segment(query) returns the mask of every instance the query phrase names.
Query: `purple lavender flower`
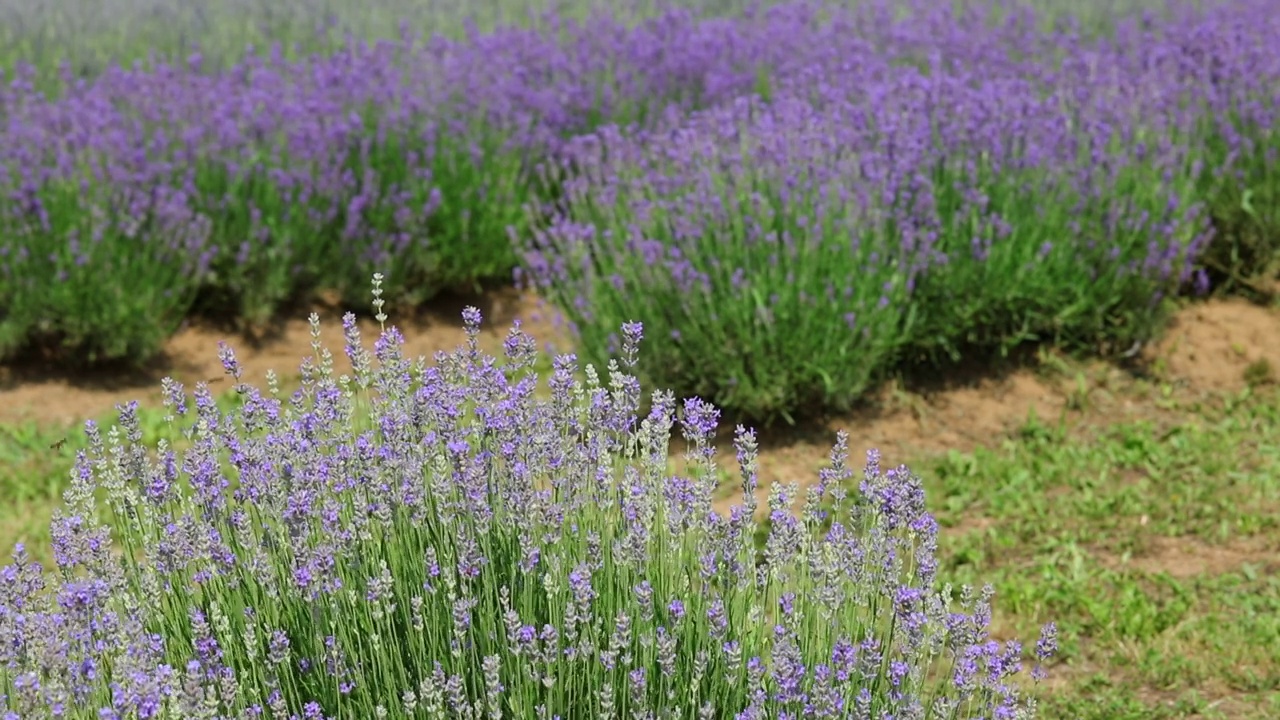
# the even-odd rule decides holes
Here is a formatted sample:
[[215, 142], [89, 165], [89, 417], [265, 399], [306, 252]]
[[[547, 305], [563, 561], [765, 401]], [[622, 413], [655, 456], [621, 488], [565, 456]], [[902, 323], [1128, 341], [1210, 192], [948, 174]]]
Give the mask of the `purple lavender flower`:
[[233, 350], [224, 342], [219, 342], [219, 358], [226, 374], [238, 382], [241, 376], [241, 369]]
[[673, 599], [669, 604], [667, 608], [668, 613], [674, 622], [678, 622], [684, 618], [685, 614], [685, 605], [680, 599]]
[[1057, 627], [1055, 623], [1050, 622], [1043, 627], [1035, 649], [1036, 665], [1033, 669], [1033, 676], [1038, 680], [1043, 679], [1047, 674], [1043, 665], [1052, 659], [1058, 651], [1058, 642]]

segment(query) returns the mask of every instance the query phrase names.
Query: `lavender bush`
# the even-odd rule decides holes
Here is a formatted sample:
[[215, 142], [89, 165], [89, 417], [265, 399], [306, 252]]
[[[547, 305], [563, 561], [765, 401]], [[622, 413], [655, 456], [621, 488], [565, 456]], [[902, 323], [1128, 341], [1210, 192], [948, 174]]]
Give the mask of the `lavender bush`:
[[[640, 419], [641, 388], [633, 374], [642, 327], [626, 324], [621, 361], [609, 364], [607, 380], [569, 355], [556, 357], [544, 400], [536, 395], [535, 341], [513, 327], [499, 361], [478, 348], [479, 311], [466, 309], [467, 344], [430, 367], [401, 356], [401, 334], [387, 327], [368, 354], [349, 315], [343, 320], [352, 375], [338, 375], [321, 345], [302, 365], [303, 386], [286, 399], [272, 378], [265, 393], [242, 384], [243, 405], [222, 414], [203, 384], [192, 399], [171, 379], [164, 382], [164, 398], [187, 449], [141, 447], [135, 402], [121, 408], [120, 425], [104, 435], [92, 422], [52, 531], [55, 567], [45, 571], [19, 548], [0, 574], [0, 718], [420, 717], [942, 718], [1033, 717], [1036, 702], [1021, 689], [1022, 647], [988, 637], [991, 591], [953, 590], [936, 579], [937, 525], [927, 512], [919, 480], [904, 467], [881, 472], [879, 455], [871, 451], [857, 493], [850, 494], [845, 434], [795, 516], [796, 487], [777, 485], [769, 493], [770, 532], [762, 550], [756, 544], [756, 439], [740, 426], [735, 441], [745, 500], [726, 517], [713, 512], [715, 407], [693, 397], [678, 407], [671, 392], [653, 393], [651, 411]], [[668, 441], [676, 425], [688, 443], [686, 475], [668, 473]], [[1055, 643], [1051, 624], [1035, 649], [1036, 678]], [[241, 379], [234, 353], [224, 345], [220, 355], [229, 376]], [[113, 522], [99, 520], [103, 498]]]
[[[1248, 0], [1235, 6], [1223, 6], [1171, 42], [1174, 46], [1163, 60], [1164, 68], [1199, 86], [1199, 129], [1193, 136], [1204, 158], [1198, 195], [1208, 203], [1217, 237], [1199, 260], [1221, 286], [1269, 296], [1280, 273], [1280, 138], [1275, 129], [1280, 118], [1280, 57], [1273, 51], [1280, 39], [1280, 22], [1269, 3]], [[1130, 42], [1144, 42], [1144, 36], [1134, 33]], [[1144, 27], [1145, 35], [1154, 32], [1151, 27]]]
[[[1157, 28], [1150, 17], [1119, 25], [1110, 39], [1087, 42], [1067, 23], [1047, 35], [1026, 17], [993, 26], [980, 15], [927, 14], [885, 25], [879, 43], [847, 41], [774, 89], [771, 102], [747, 98], [671, 119], [657, 129], [607, 127], [577, 139], [563, 155], [565, 194], [558, 214], [523, 241], [529, 281], [567, 314], [590, 360], [600, 362], [618, 347], [618, 323], [634, 315], [646, 317], [657, 341], [640, 374], [681, 393], [702, 395], [742, 416], [760, 419], [849, 406], [878, 374], [904, 359], [934, 361], [1037, 339], [1112, 353], [1129, 352], [1158, 329], [1165, 297], [1209, 280], [1196, 266], [1229, 209], [1223, 198], [1266, 195], [1274, 182], [1275, 138], [1269, 133], [1280, 85], [1274, 62], [1259, 57], [1265, 38], [1280, 39], [1273, 26], [1250, 28], [1223, 9], [1209, 16], [1186, 10]], [[1214, 60], [1207, 73], [1191, 60], [1197, 56]], [[1221, 46], [1226, 37], [1241, 38], [1240, 50]], [[1058, 47], [1063, 57], [1044, 60], [1046, 47]], [[1242, 78], [1257, 68], [1268, 81]], [[970, 32], [947, 35], [948, 22]]]
[[[667, 378], [682, 393], [711, 397], [717, 404], [758, 417], [791, 410], [826, 393], [856, 395], [895, 354], [914, 275], [928, 258], [930, 248], [883, 241], [899, 232], [894, 219], [858, 205], [854, 182], [861, 160], [849, 142], [858, 127], [849, 113], [820, 117], [806, 101], [781, 101], [772, 105], [747, 100], [696, 117], [696, 126], [634, 139], [611, 127], [579, 142], [570, 156], [575, 175], [566, 187], [566, 212], [533, 236], [525, 262], [532, 283], [564, 312], [584, 351], [595, 363], [617, 352], [621, 342], [611, 318], [634, 309], [649, 313], [656, 346], [640, 367], [642, 376]], [[760, 131], [744, 125], [758, 118]]]

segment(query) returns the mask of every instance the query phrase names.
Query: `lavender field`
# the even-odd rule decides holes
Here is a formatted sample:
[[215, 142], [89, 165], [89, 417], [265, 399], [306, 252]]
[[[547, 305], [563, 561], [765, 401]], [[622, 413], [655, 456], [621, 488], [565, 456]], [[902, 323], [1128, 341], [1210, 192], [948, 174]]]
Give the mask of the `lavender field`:
[[1275, 271], [1277, 139], [1273, 128], [1280, 83], [1279, 27], [1263, 0], [1234, 0], [1116, 15], [1104, 31], [1027, 6], [864, 3], [850, 9], [794, 2], [718, 16], [675, 8], [626, 20], [596, 11], [579, 20], [543, 13], [534, 29], [510, 26], [451, 37], [402, 25], [400, 35], [371, 43], [354, 38], [326, 52], [286, 52], [283, 45], [234, 61], [208, 62], [201, 51], [88, 74], [67, 61], [60, 82], [44, 82], [39, 66], [17, 61], [0, 98], [0, 215], [7, 230], [0, 253], [0, 358], [50, 352], [64, 362], [146, 362], [192, 313], [259, 324], [325, 289], [357, 302], [371, 272], [384, 272], [392, 303], [419, 303], [442, 291], [516, 279], [556, 303], [597, 365], [616, 349], [620, 323], [644, 316], [658, 339], [640, 374], [678, 392], [700, 394], [749, 419], [788, 417], [799, 408], [846, 408], [890, 366], [950, 359], [1045, 340], [1111, 354], [1125, 352], [1157, 332], [1168, 296], [1211, 289], [1261, 291]]
[[[1147, 356], [1188, 296], [1273, 301], [1280, 275], [1280, 16], [1268, 0], [1054, 4], [1010, 0], [528, 5], [391, 0], [369, 9], [314, 0], [214, 4], [100, 0], [76, 6], [0, 2], [0, 399], [23, 363], [66, 369], [147, 365], [190, 319], [264, 327], [326, 295], [363, 312], [372, 296], [374, 342], [347, 313], [333, 353], [314, 314], [308, 354], [293, 376], [247, 368], [231, 344], [212, 347], [224, 377], [159, 383], [157, 407], [121, 403], [109, 429], [82, 411], [76, 431], [0, 424], [0, 549], [14, 551], [0, 573], [0, 720], [500, 718], [657, 720], [1270, 718], [1280, 712], [1280, 464], [1277, 380], [1267, 355], [1244, 366], [1241, 392], [1190, 393], [1172, 381], [1130, 392], [1091, 417], [1131, 415], [1136, 402], [1162, 421], [1069, 432], [1065, 423], [1121, 381], [1078, 381], [1054, 427], [1035, 416], [983, 447], [922, 457], [920, 475], [841, 432], [807, 481], [740, 422], [804, 424], [849, 411], [907, 367], [944, 371], [1038, 346], [1045, 365], [1075, 371], [1052, 352], [1121, 359]], [[521, 325], [494, 337], [477, 307], [463, 309], [458, 349], [414, 360], [397, 321], [453, 292], [512, 285], [556, 308], [574, 352], [545, 357]], [[1250, 328], [1276, 328], [1274, 313], [1254, 305]]]

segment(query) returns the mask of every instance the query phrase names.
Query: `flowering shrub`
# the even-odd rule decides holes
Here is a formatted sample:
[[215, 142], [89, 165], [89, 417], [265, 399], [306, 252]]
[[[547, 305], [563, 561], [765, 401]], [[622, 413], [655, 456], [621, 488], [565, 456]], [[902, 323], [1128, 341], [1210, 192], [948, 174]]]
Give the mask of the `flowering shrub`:
[[1280, 41], [1280, 26], [1269, 19], [1254, 26], [1226, 8], [1118, 23], [1114, 37], [1085, 41], [1068, 25], [1046, 32], [1030, 21], [991, 25], [986, 18], [924, 12], [851, 42], [792, 71], [767, 99], [740, 98], [641, 129], [609, 125], [571, 142], [549, 174], [566, 178], [559, 211], [522, 240], [528, 281], [568, 316], [592, 363], [617, 350], [617, 326], [628, 317], [645, 317], [655, 342], [639, 375], [681, 394], [698, 394], [744, 418], [761, 419], [849, 407], [876, 377], [903, 360], [955, 360], [973, 349], [1005, 351], [1025, 341], [1049, 341], [1081, 349], [1126, 353], [1158, 331], [1165, 298], [1186, 288], [1205, 291], [1209, 277], [1196, 267], [1217, 232], [1230, 232], [1210, 253], [1218, 279], [1266, 270], [1280, 226], [1274, 207], [1257, 202], [1275, 192], [1278, 144], [1270, 128], [1280, 102], [1280, 63], [1261, 49]]
[[[872, 451], [855, 493], [843, 433], [797, 516], [795, 485], [770, 488], [768, 541], [756, 545], [756, 439], [739, 426], [735, 440], [745, 502], [725, 517], [713, 511], [715, 407], [657, 391], [647, 417], [637, 417], [642, 391], [634, 375], [641, 326], [625, 324], [620, 356], [602, 377], [570, 356], [556, 357], [545, 397], [537, 395], [534, 341], [513, 327], [499, 361], [478, 349], [479, 311], [466, 309], [467, 344], [430, 367], [402, 356], [399, 331], [387, 327], [368, 354], [349, 316], [343, 320], [352, 375], [337, 376], [326, 350], [302, 362], [302, 388], [285, 398], [272, 378], [266, 392], [241, 384], [242, 406], [222, 414], [204, 384], [189, 398], [179, 383], [164, 381], [164, 401], [188, 448], [141, 448], [135, 403], [121, 407], [119, 427], [104, 434], [92, 424], [52, 531], [55, 567], [46, 572], [19, 548], [0, 574], [0, 718], [378, 718], [389, 717], [588, 718], [927, 718], [1033, 717], [1036, 702], [1021, 689], [1022, 647], [988, 637], [991, 591], [941, 585], [936, 576], [937, 525], [927, 512], [919, 479], [903, 467], [885, 471]], [[669, 474], [668, 441], [677, 425], [688, 444], [688, 474]], [[1056, 641], [1050, 624], [1034, 651], [1037, 678]], [[229, 376], [241, 379], [233, 351], [220, 353]], [[103, 500], [115, 520], [99, 520]]]

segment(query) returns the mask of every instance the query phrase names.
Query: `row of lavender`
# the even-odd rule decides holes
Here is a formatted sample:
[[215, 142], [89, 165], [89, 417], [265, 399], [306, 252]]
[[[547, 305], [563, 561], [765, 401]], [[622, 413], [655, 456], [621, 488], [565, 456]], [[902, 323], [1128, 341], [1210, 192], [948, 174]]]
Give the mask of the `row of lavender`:
[[382, 271], [405, 300], [422, 300], [441, 289], [493, 278], [509, 281], [517, 259], [507, 232], [525, 228], [527, 204], [537, 200], [533, 169], [565, 140], [606, 121], [640, 121], [667, 105], [689, 108], [749, 93], [760, 75], [793, 63], [820, 24], [812, 12], [800, 7], [738, 20], [703, 20], [676, 9], [634, 28], [602, 15], [584, 23], [547, 24], [541, 31], [509, 29], [460, 41], [409, 37], [373, 45], [352, 42], [344, 52], [289, 62], [279, 52], [254, 57], [227, 72], [201, 72], [199, 56], [174, 65], [111, 70], [90, 83], [69, 76], [59, 97], [47, 99], [36, 90], [36, 68], [26, 68], [0, 92], [0, 267], [0, 358], [35, 345], [58, 345], [77, 358], [143, 360], [193, 308], [259, 320], [275, 314], [278, 306], [322, 287], [358, 294], [370, 272]]
[[1280, 138], [1275, 128], [1280, 99], [1280, 20], [1261, 3], [1245, 1], [1118, 21], [1111, 35], [1086, 42], [1067, 25], [1044, 33], [1029, 14], [995, 26], [980, 14], [923, 13], [870, 34], [822, 40], [830, 52], [776, 86], [768, 102], [745, 97], [637, 131], [608, 127], [574, 141], [561, 153], [565, 194], [558, 213], [522, 243], [530, 280], [568, 314], [588, 359], [601, 364], [617, 347], [616, 327], [628, 318], [643, 318], [656, 338], [642, 371], [680, 393], [697, 394], [756, 419], [847, 406], [886, 369], [908, 362], [956, 359], [969, 350], [1006, 350], [1026, 340], [1047, 339], [1072, 346], [1131, 354], [1160, 327], [1165, 297], [1224, 281], [1249, 288], [1251, 274], [1273, 273], [1280, 248]]
[[1274, 116], [1280, 79], [1280, 26], [1261, 0], [1224, 0], [1206, 10], [1172, 9], [1158, 17], [1120, 19], [1111, 35], [1085, 39], [1066, 22], [1047, 30], [1032, 11], [1010, 6], [958, 14], [935, 3], [869, 3], [847, 11], [793, 3], [733, 19], [701, 19], [677, 10], [632, 29], [605, 17], [542, 31], [506, 30], [457, 42], [408, 38], [295, 63], [268, 56], [216, 75], [194, 67], [111, 71], [94, 83], [69, 82], [65, 96], [46, 101], [19, 77], [2, 94], [0, 253], [0, 355], [56, 340], [80, 357], [141, 359], [195, 306], [259, 319], [323, 286], [357, 293], [369, 271], [383, 270], [403, 300], [421, 300], [443, 288], [508, 276], [513, 265], [567, 312], [593, 360], [604, 359], [620, 321], [642, 317], [660, 336], [644, 369], [663, 384], [757, 416], [846, 403], [891, 363], [1045, 336], [1124, 351], [1155, 329], [1162, 297], [1205, 277], [1197, 266], [1238, 282], [1272, 263], [1278, 215]]

